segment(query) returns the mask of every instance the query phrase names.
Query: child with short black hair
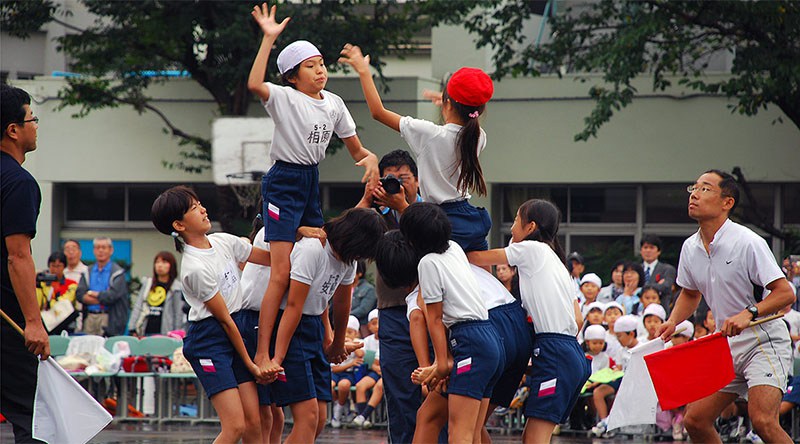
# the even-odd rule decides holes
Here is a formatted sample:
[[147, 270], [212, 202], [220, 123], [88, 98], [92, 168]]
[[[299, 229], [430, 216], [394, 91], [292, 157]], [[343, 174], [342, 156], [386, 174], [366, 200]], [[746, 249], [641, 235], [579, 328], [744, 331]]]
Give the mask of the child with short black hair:
[[153, 225], [162, 233], [173, 236], [177, 250], [183, 253], [180, 278], [183, 285], [185, 299], [190, 306], [188, 331], [184, 343], [183, 352], [196, 374], [219, 416], [222, 429], [217, 438], [217, 442], [262, 442], [257, 392], [254, 380], [264, 382], [273, 376], [256, 366], [249, 355], [241, 335], [239, 322], [242, 300], [238, 263], [251, 262], [267, 266], [271, 264], [269, 251], [252, 247], [245, 239], [225, 233], [206, 234], [212, 228], [208, 215], [194, 191], [184, 186], [176, 186], [162, 193], [153, 203], [151, 213]]
[[[368, 428], [372, 425], [369, 419], [372, 412], [377, 406], [383, 398], [383, 384], [381, 376], [381, 372], [379, 356], [379, 341], [378, 337], [379, 321], [379, 314], [378, 309], [374, 309], [369, 312], [367, 327], [372, 334], [364, 338], [364, 352], [367, 353], [371, 352], [375, 354], [372, 364], [365, 363], [366, 373], [356, 384], [356, 410], [357, 416], [353, 419], [353, 423], [360, 427]], [[367, 393], [371, 388], [373, 392], [367, 401]]]
[[589, 305], [597, 301], [598, 294], [602, 286], [602, 282], [599, 276], [594, 273], [588, 273], [581, 277], [580, 284], [580, 291], [583, 296], [582, 301], [579, 303], [582, 315], [585, 316]]
[[637, 339], [641, 343], [646, 343], [658, 338], [657, 331], [666, 318], [666, 310], [659, 304], [653, 303], [643, 310], [642, 323], [647, 333], [644, 335], [639, 335]]

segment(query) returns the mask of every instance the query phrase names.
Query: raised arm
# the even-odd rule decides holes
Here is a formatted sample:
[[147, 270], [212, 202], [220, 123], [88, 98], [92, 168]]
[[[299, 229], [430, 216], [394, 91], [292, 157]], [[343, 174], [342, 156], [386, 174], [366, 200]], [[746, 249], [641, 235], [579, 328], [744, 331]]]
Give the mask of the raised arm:
[[506, 264], [509, 262], [504, 248], [498, 248], [500, 249], [495, 249], [483, 251], [473, 251], [467, 253], [467, 257], [470, 263], [479, 266], [486, 266]]
[[369, 66], [369, 56], [363, 56], [360, 48], [348, 43], [340, 53], [339, 62], [348, 64], [358, 73], [363, 92], [372, 117], [395, 131], [401, 131], [399, 127], [401, 116], [395, 112], [385, 109], [372, 77]]
[[248, 89], [254, 94], [258, 96], [266, 102], [269, 98], [269, 86], [264, 82], [266, 75], [268, 62], [271, 49], [280, 34], [284, 29], [291, 17], [286, 18], [279, 24], [275, 21], [276, 11], [276, 5], [272, 6], [271, 11], [266, 2], [259, 6], [254, 6], [253, 10], [251, 14], [258, 24], [264, 34], [260, 47], [250, 72], [248, 80]]
[[342, 139], [342, 140], [351, 156], [356, 162], [356, 166], [361, 166], [365, 167], [365, 173], [361, 181], [363, 184], [368, 182], [377, 187], [379, 177], [378, 160], [376, 155], [364, 147], [357, 135], [355, 135]]

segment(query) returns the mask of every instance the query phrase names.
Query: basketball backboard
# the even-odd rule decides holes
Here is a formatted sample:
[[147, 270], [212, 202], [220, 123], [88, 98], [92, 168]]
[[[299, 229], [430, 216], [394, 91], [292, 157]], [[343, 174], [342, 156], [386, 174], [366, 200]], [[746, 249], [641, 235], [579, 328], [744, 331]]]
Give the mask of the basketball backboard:
[[[247, 172], [259, 172], [266, 173], [272, 164], [269, 155], [274, 128], [274, 124], [271, 118], [227, 117], [215, 119], [212, 126], [212, 154], [213, 176], [215, 184], [223, 186], [227, 185], [246, 184], [250, 182], [251, 178], [233, 178], [228, 175]], [[256, 178], [260, 183], [260, 175], [252, 174]]]

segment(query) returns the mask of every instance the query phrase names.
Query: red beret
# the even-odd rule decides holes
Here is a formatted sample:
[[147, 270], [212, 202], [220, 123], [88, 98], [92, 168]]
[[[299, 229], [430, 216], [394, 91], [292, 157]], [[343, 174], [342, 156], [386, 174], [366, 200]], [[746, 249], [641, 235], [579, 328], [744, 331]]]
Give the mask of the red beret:
[[468, 106], [477, 107], [483, 105], [489, 101], [493, 94], [493, 83], [491, 79], [485, 72], [478, 68], [462, 67], [451, 76], [447, 85], [447, 94], [458, 103]]

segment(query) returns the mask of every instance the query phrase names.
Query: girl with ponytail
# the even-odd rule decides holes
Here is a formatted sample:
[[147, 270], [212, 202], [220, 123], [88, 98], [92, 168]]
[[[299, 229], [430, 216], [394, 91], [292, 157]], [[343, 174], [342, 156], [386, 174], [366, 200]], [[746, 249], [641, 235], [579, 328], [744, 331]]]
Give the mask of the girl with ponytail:
[[549, 442], [555, 426], [566, 421], [591, 370], [577, 339], [580, 312], [573, 288], [570, 275], [564, 263], [564, 252], [558, 240], [558, 229], [561, 216], [557, 207], [546, 200], [533, 199], [521, 204], [511, 229], [512, 242], [508, 247], [486, 251], [476, 251], [468, 254], [469, 261], [480, 266], [506, 264], [517, 266], [522, 304], [532, 320], [535, 333], [532, 350], [531, 397], [537, 402], [527, 404], [525, 415], [527, 419], [523, 437], [525, 443]]
[[373, 118], [400, 133], [417, 157], [421, 195], [424, 201], [440, 205], [447, 215], [452, 225], [451, 239], [458, 243], [465, 252], [485, 250], [489, 247], [486, 238], [491, 226], [491, 220], [485, 208], [476, 208], [469, 203], [470, 192], [485, 196], [487, 189], [478, 157], [486, 145], [486, 135], [480, 126], [479, 119], [493, 93], [492, 79], [480, 69], [464, 67], [454, 73], [441, 94], [432, 93], [425, 95], [440, 107], [446, 125], [438, 125], [432, 122], [401, 115], [385, 109], [373, 80], [369, 65], [369, 56], [363, 56], [359, 47], [347, 44], [341, 52], [340, 62], [350, 64], [359, 75], [364, 95]]

